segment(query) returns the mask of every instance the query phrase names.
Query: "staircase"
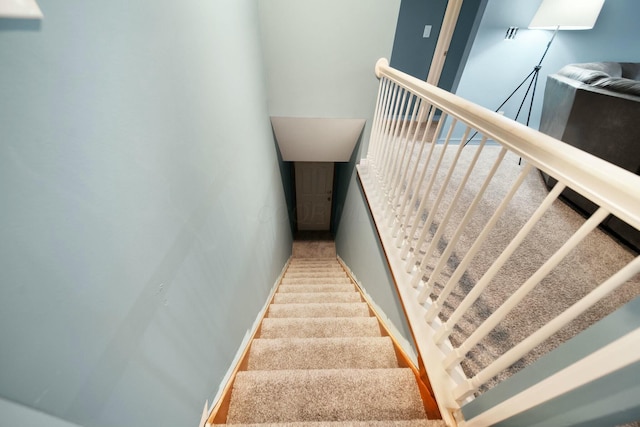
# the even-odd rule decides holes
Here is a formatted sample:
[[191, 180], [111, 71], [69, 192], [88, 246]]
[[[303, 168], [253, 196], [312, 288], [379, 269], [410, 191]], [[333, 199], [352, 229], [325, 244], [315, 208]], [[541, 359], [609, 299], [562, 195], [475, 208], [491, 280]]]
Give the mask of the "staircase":
[[[226, 423], [235, 425], [288, 426], [384, 426], [412, 427], [417, 426], [445, 426], [441, 420], [428, 421], [414, 371], [407, 367], [400, 367], [394, 343], [371, 312], [369, 307], [336, 258], [333, 242], [326, 242], [332, 248], [318, 247], [318, 242], [295, 242], [293, 257], [248, 353], [247, 369], [237, 373], [232, 389]], [[313, 257], [313, 253], [325, 256], [332, 252], [333, 256], [321, 258]]]

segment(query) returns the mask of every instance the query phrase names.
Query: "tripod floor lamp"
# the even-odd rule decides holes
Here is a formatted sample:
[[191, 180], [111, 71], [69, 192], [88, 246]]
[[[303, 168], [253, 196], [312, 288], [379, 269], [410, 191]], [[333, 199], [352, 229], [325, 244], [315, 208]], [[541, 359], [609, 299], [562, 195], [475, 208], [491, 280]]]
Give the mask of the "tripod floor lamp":
[[584, 30], [593, 28], [604, 3], [604, 0], [543, 0], [528, 27], [530, 29], [555, 30], [540, 59], [533, 69], [495, 111], [499, 111], [523, 86], [528, 85], [514, 119], [517, 120], [530, 93], [531, 94], [528, 106], [526, 125], [529, 125], [540, 70], [544, 59], [559, 30]]

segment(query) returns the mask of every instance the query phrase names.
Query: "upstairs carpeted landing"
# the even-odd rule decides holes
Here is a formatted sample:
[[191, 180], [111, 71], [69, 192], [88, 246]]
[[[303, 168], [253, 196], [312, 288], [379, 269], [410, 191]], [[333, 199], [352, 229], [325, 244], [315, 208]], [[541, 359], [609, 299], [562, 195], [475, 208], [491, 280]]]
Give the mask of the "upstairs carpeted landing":
[[[395, 426], [400, 427], [445, 426], [441, 420], [427, 420], [423, 403], [414, 374], [410, 368], [400, 368], [392, 340], [382, 335], [380, 325], [334, 256], [329, 258], [293, 258], [270, 306], [256, 338], [252, 343], [249, 352], [247, 370], [238, 372], [234, 382], [228, 411], [227, 424], [250, 426], [314, 426]], [[298, 248], [297, 254], [305, 254], [305, 250]], [[322, 247], [320, 253], [332, 253]]]

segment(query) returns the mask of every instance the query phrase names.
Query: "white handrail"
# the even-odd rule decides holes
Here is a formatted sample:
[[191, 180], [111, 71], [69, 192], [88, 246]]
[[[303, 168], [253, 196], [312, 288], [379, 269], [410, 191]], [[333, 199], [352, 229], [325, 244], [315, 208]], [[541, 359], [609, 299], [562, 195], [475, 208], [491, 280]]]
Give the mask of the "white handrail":
[[[456, 416], [464, 424], [460, 409], [487, 381], [504, 370], [570, 321], [640, 272], [640, 256], [620, 269], [586, 296], [569, 306], [559, 315], [498, 356], [495, 360], [468, 378], [460, 365], [469, 351], [475, 347], [611, 213], [635, 229], [640, 229], [640, 177], [587, 153], [389, 67], [387, 60], [381, 58], [376, 65], [376, 73], [381, 79], [367, 157], [358, 166], [358, 172], [422, 359], [429, 375], [441, 413], [449, 425], [456, 425]], [[549, 211], [565, 188], [571, 188], [600, 207], [576, 232], [560, 241], [559, 248], [534, 271], [518, 282], [519, 287], [484, 319], [480, 319], [468, 336], [456, 345], [449, 341], [451, 335], [511, 258], [527, 239], [535, 238], [533, 229]], [[532, 168], [537, 168], [559, 181], [545, 198], [532, 205], [524, 223], [463, 296], [459, 294], [453, 307], [450, 297], [492, 233], [500, 228], [500, 221]], [[525, 164], [496, 206], [483, 206], [484, 197], [508, 153], [521, 157]], [[476, 164], [486, 146], [496, 143], [502, 147], [487, 173], [476, 171]], [[468, 136], [476, 132], [482, 139], [462, 172], [458, 171]], [[482, 206], [484, 210], [481, 230], [470, 236], [463, 234]], [[471, 183], [479, 184], [467, 206], [461, 206], [462, 196]], [[460, 123], [464, 128], [462, 139], [456, 148], [453, 131]], [[496, 417], [480, 415], [467, 425], [487, 425], [482, 420]], [[453, 272], [444, 274], [453, 255], [463, 257], [453, 263]], [[457, 245], [466, 238], [465, 249], [458, 253]], [[525, 403], [514, 411], [523, 411], [534, 405]], [[429, 132], [439, 113], [435, 135]], [[446, 133], [443, 142], [437, 142], [441, 132]], [[440, 293], [433, 294], [437, 284]]]

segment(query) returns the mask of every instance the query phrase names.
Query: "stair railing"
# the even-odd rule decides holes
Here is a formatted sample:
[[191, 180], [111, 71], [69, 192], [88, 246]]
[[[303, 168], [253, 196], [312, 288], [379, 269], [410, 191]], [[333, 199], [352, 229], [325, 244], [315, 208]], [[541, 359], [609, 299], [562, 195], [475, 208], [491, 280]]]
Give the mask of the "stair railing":
[[[422, 360], [444, 419], [451, 425], [487, 426], [539, 404], [539, 390], [533, 387], [520, 393], [516, 404], [491, 409], [466, 421], [460, 408], [477, 395], [484, 385], [557, 331], [640, 272], [640, 256], [634, 259], [552, 320], [497, 357], [494, 361], [469, 378], [460, 365], [471, 349], [490, 333], [555, 267], [609, 215], [614, 215], [636, 229], [640, 229], [640, 177], [532, 129], [389, 67], [386, 59], [380, 59], [375, 68], [380, 83], [367, 156], [358, 166], [358, 173]], [[565, 188], [570, 188], [596, 204], [598, 208], [522, 285], [460, 342], [453, 346], [450, 336], [501, 269], [525, 239], [531, 238], [532, 230]], [[500, 230], [500, 225], [511, 201], [534, 167], [559, 181], [515, 235], [469, 292], [452, 306], [450, 297], [490, 234]], [[467, 227], [481, 208], [486, 209], [485, 195], [507, 155], [520, 157], [524, 165], [501, 201], [492, 207], [482, 231], [473, 236], [448, 276], [442, 276]], [[479, 173], [473, 169], [486, 146], [497, 148], [494, 163], [488, 172]], [[584, 378], [575, 375], [556, 379], [565, 391], [584, 385]], [[458, 206], [462, 194], [471, 182], [476, 183], [476, 194], [467, 206]], [[593, 379], [610, 372], [611, 367], [595, 363], [589, 366]], [[459, 167], [461, 153], [471, 149], [476, 151], [469, 163]], [[624, 345], [638, 345], [638, 334], [626, 336]], [[632, 352], [625, 364], [640, 360], [640, 352]], [[433, 288], [439, 277], [445, 277], [436, 295]]]

